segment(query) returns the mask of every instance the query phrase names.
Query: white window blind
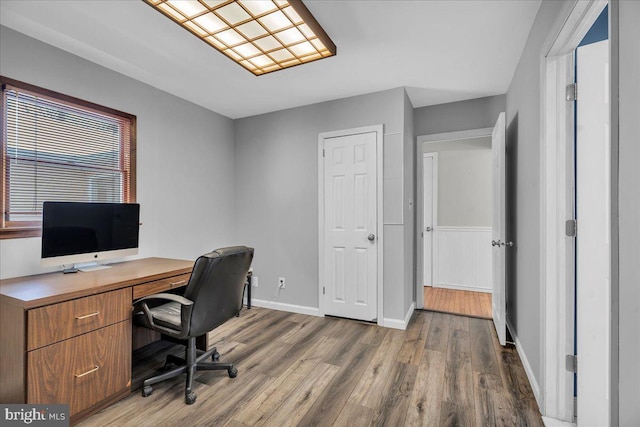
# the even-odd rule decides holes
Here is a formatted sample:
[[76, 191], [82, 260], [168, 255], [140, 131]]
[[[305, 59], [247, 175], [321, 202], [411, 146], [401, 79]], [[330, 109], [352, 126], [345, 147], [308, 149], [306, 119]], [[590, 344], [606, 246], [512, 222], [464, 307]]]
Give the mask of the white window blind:
[[3, 157], [5, 169], [4, 197], [5, 225], [12, 223], [40, 221], [43, 201], [126, 202], [131, 201], [131, 119], [110, 114], [82, 105], [60, 100], [20, 88], [5, 85], [3, 89]]

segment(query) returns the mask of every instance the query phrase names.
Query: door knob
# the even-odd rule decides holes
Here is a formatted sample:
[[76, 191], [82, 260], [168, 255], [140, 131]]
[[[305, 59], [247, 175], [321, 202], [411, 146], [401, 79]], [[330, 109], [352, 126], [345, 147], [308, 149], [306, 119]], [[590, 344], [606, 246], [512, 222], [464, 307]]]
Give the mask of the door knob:
[[498, 240], [499, 241], [492, 240], [491, 245], [494, 246], [500, 246], [500, 241]]
[[504, 244], [509, 247], [515, 246], [513, 245], [515, 244], [511, 241], [507, 242]]
[[432, 231], [432, 227], [428, 226], [427, 226], [425, 230], [428, 232]]
[[370, 241], [374, 241], [375, 239], [375, 235], [373, 234], [369, 234], [368, 236], [368, 240]]

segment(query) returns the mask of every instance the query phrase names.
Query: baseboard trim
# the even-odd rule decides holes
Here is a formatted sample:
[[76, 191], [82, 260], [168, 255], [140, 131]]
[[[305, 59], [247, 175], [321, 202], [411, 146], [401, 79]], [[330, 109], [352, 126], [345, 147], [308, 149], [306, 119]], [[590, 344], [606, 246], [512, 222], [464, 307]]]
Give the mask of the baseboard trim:
[[559, 420], [557, 419], [543, 416], [542, 419], [543, 423], [545, 427], [576, 427], [576, 424]]
[[439, 288], [457, 290], [469, 291], [487, 293], [492, 293], [492, 288], [482, 288], [463, 285], [451, 284], [439, 284], [434, 288]]
[[276, 310], [289, 312], [314, 316], [322, 317], [320, 314], [319, 308], [285, 303], [275, 301], [271, 301], [252, 298], [251, 302], [253, 306], [272, 309]]
[[514, 339], [516, 350], [520, 358], [532, 389], [535, 398], [539, 408], [541, 408], [541, 401], [540, 390], [539, 386], [525, 352], [520, 341], [518, 337], [514, 332], [514, 329], [507, 318], [506, 324], [507, 328], [508, 328], [512, 338]]
[[[324, 317], [320, 313], [319, 308], [285, 303], [252, 298], [252, 306], [277, 310], [320, 317]], [[412, 303], [405, 316], [404, 320], [388, 318], [383, 318], [383, 327], [404, 330], [406, 329], [415, 309], [415, 302]]]
[[406, 330], [407, 327], [415, 310], [415, 302], [412, 303], [407, 312], [404, 319], [405, 320], [388, 318], [383, 318], [382, 326], [388, 328], [398, 329], [402, 330]]

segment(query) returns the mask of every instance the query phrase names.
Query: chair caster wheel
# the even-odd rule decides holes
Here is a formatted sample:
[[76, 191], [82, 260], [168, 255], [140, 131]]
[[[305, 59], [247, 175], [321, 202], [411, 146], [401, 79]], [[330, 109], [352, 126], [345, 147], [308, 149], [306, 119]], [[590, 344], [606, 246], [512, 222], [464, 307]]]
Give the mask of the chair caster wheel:
[[144, 386], [142, 390], [142, 397], [146, 397], [150, 396], [153, 392], [153, 388], [150, 386]]
[[189, 405], [195, 403], [197, 397], [195, 393], [192, 392], [185, 395], [185, 403]]
[[219, 360], [220, 356], [220, 354], [216, 351], [212, 354], [211, 358], [214, 362], [215, 361]]
[[238, 372], [237, 368], [233, 367], [232, 367], [228, 369], [228, 376], [231, 378], [235, 378], [237, 376]]

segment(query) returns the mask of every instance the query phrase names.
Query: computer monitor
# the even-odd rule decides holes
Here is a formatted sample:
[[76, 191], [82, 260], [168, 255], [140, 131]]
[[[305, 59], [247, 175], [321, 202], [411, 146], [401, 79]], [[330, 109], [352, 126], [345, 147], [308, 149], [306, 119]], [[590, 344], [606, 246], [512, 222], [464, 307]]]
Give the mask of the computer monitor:
[[41, 265], [45, 266], [66, 265], [101, 261], [124, 256], [134, 255], [138, 253], [139, 236], [139, 204], [133, 203], [96, 203], [74, 202], [58, 202], [48, 201], [43, 203], [42, 240]]

